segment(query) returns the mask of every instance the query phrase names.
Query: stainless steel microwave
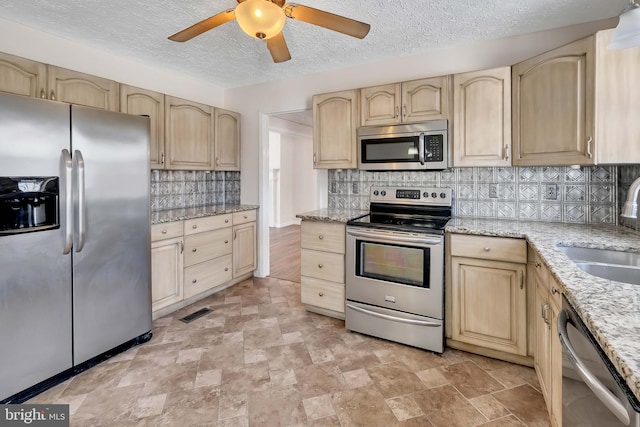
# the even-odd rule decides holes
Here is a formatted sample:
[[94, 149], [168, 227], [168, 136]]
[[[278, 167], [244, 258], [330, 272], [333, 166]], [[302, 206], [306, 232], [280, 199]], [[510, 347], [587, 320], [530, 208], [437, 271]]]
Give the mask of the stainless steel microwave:
[[448, 120], [434, 120], [419, 123], [384, 126], [370, 126], [360, 127], [357, 132], [359, 152], [358, 163], [359, 169], [370, 170], [441, 170], [449, 167], [448, 151]]

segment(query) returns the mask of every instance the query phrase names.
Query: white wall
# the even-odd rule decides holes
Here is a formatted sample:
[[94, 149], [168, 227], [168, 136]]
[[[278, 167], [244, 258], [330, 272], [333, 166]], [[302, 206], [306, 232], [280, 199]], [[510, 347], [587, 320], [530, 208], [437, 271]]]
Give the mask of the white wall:
[[37, 30], [0, 18], [0, 52], [12, 54], [44, 63], [66, 68], [175, 96], [219, 107], [225, 109], [223, 89], [184, 77], [178, 74], [170, 73], [156, 67], [140, 63], [82, 44]]

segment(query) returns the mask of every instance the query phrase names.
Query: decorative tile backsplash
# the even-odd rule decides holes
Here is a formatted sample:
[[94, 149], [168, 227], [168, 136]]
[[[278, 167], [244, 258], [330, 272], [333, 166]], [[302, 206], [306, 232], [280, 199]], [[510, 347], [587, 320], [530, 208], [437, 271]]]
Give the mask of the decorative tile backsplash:
[[240, 172], [179, 171], [153, 170], [151, 174], [151, 211], [178, 208], [184, 208], [226, 203], [231, 204], [240, 203]]
[[453, 188], [453, 215], [457, 217], [480, 217], [580, 223], [615, 223], [619, 212], [617, 206], [617, 179], [618, 171], [616, 166], [574, 167], [506, 167], [454, 168], [438, 172], [390, 171], [378, 172], [354, 170], [329, 170], [329, 207], [346, 207], [369, 210], [369, 188], [376, 185], [407, 186], [437, 186]]
[[[626, 200], [628, 189], [634, 180], [640, 177], [640, 164], [633, 165], [618, 166], [618, 189], [619, 211], [621, 213], [622, 207]], [[636, 230], [636, 231], [640, 231], [640, 220], [627, 219], [620, 217], [620, 224]]]

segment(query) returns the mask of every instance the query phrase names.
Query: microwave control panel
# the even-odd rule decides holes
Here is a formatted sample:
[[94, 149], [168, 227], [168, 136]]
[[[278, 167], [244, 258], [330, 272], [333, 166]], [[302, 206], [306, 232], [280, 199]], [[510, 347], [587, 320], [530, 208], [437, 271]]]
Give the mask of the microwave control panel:
[[442, 162], [444, 158], [444, 148], [443, 137], [442, 133], [437, 135], [425, 135], [425, 162]]

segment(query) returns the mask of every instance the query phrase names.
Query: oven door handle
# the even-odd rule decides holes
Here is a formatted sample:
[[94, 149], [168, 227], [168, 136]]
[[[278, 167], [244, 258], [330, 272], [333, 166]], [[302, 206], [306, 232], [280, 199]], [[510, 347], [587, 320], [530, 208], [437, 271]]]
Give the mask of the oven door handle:
[[571, 364], [576, 368], [579, 375], [585, 383], [602, 403], [625, 425], [629, 425], [630, 421], [629, 414], [624, 404], [600, 382], [594, 374], [588, 370], [584, 363], [578, 356], [569, 339], [567, 328], [567, 323], [572, 323], [564, 308], [558, 313], [558, 333], [560, 342], [566, 353]]
[[346, 232], [351, 236], [367, 239], [384, 239], [392, 243], [400, 243], [404, 242], [409, 243], [416, 243], [430, 245], [435, 245], [443, 243], [441, 237], [413, 237], [402, 235], [398, 233], [381, 231], [369, 232], [363, 232], [350, 229]]
[[352, 305], [347, 303], [346, 307], [359, 312], [376, 317], [384, 319], [413, 325], [433, 327], [438, 327], [442, 326], [441, 323], [431, 322], [412, 319], [407, 319], [375, 312]]

